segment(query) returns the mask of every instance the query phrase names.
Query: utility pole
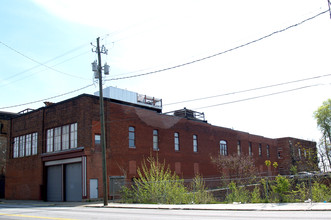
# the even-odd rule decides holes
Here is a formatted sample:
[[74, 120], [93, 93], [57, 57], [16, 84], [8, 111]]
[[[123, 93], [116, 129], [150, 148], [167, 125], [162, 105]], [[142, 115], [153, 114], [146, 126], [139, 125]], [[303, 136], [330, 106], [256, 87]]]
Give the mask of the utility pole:
[[[104, 112], [104, 102], [103, 97], [102, 78], [102, 74], [101, 57], [101, 53], [107, 53], [107, 50], [102, 45], [102, 50], [100, 50], [100, 47], [99, 42], [100, 38], [98, 36], [97, 41], [96, 51], [91, 50], [99, 55], [98, 56], [98, 63], [96, 67], [96, 62], [92, 63], [92, 67], [93, 71], [98, 71], [96, 72], [98, 73], [95, 72], [95, 78], [99, 78], [99, 91], [100, 113], [101, 133], [101, 137], [102, 157], [102, 164], [103, 184], [103, 194], [104, 206], [108, 206], [108, 197], [107, 176], [106, 155], [106, 142], [105, 133]], [[109, 66], [105, 64], [105, 74], [108, 74]], [[107, 71], [106, 73], [106, 69], [107, 67]]]

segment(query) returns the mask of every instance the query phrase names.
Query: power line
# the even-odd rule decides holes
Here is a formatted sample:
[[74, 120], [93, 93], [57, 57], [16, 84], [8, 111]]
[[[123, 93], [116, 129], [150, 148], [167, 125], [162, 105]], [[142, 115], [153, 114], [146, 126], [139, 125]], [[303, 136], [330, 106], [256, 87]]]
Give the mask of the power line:
[[[44, 62], [43, 64], [46, 64], [52, 61], [56, 60], [69, 54], [86, 46], [86, 44], [82, 44], [84, 45], [81, 45], [73, 49], [66, 52], [51, 59]], [[14, 74], [9, 77], [4, 79], [5, 80], [12, 79], [10, 78], [16, 77], [16, 76], [29, 71], [36, 68], [40, 66], [40, 64], [37, 65], [32, 67], [21, 72]], [[2, 41], [1, 43], [4, 45], [4, 44]], [[8, 48], [7, 44], [6, 47]], [[70, 57], [69, 59], [71, 59]], [[58, 65], [57, 63], [56, 65]], [[54, 67], [53, 65], [52, 67]]]
[[319, 13], [313, 16], [303, 20], [295, 24], [291, 25], [287, 27], [271, 33], [259, 38], [240, 45], [224, 51], [211, 55], [198, 59], [184, 63], [170, 67], [169, 67], [162, 69], [141, 74], [133, 75], [131, 76], [114, 78], [106, 80], [104, 81], [111, 81], [127, 79], [139, 77], [153, 74], [170, 70], [178, 68], [192, 64], [199, 62], [230, 52], [241, 48], [260, 41], [270, 37], [276, 34], [286, 31], [290, 29], [298, 26], [306, 22], [316, 18], [321, 15], [326, 13], [330, 11], [329, 10], [325, 10], [325, 11]]
[[215, 107], [223, 105], [231, 104], [235, 103], [240, 102], [251, 100], [265, 97], [269, 96], [276, 95], [280, 94], [294, 91], [308, 88], [318, 86], [324, 85], [322, 84], [316, 84], [314, 85], [310, 85], [296, 88], [282, 91], [278, 92], [271, 93], [263, 95], [251, 97], [228, 102], [217, 104], [201, 107], [196, 108], [192, 108], [195, 110], [208, 108]]
[[[0, 40], [0, 44], [4, 45], [4, 46], [20, 55], [30, 60], [31, 61], [36, 63], [49, 69], [59, 73], [62, 74], [72, 77], [77, 78], [84, 79], [84, 80], [86, 79], [75, 75], [74, 75], [61, 71], [60, 71], [49, 66], [44, 63], [42, 63], [24, 54], [8, 45], [1, 41]], [[46, 63], [49, 62], [48, 60]], [[29, 70], [31, 70], [30, 68]]]
[[0, 107], [0, 109], [12, 108], [16, 107], [25, 106], [23, 105], [33, 104], [39, 102], [45, 101], [56, 98], [70, 94], [87, 88], [94, 85], [95, 84], [91, 84], [86, 86], [85, 86], [75, 90], [68, 92], [58, 95], [51, 97], [30, 102], [16, 105], [4, 107]]
[[[1, 85], [2, 88], [13, 83], [23, 80], [30, 77], [31, 76], [37, 73], [45, 71], [47, 69], [44, 69], [40, 70], [36, 72], [30, 74], [25, 77], [17, 79], [18, 80], [11, 81], [5, 84]], [[55, 64], [50, 67], [54, 67], [64, 63], [81, 56], [86, 54], [91, 52], [89, 51], [85, 52], [84, 52], [73, 57], [69, 58], [65, 60]], [[19, 73], [29, 72], [27, 71], [29, 71], [38, 67], [39, 67], [39, 65], [34, 67], [33, 67], [25, 71]], [[90, 79], [84, 78], [82, 77], [81, 79], [89, 80], [90, 82]], [[13, 77], [8, 77], [11, 78]]]
[[296, 80], [286, 82], [275, 84], [265, 86], [249, 89], [238, 91], [226, 93], [218, 95], [211, 96], [199, 98], [188, 100], [180, 101], [167, 104], [163, 105], [165, 106], [190, 102], [202, 100], [219, 97], [224, 96], [232, 95], [242, 93], [247, 92], [264, 89], [274, 87], [290, 84], [300, 82], [316, 79], [320, 78], [325, 77], [331, 76], [331, 74], [327, 74], [323, 75], [307, 78]]

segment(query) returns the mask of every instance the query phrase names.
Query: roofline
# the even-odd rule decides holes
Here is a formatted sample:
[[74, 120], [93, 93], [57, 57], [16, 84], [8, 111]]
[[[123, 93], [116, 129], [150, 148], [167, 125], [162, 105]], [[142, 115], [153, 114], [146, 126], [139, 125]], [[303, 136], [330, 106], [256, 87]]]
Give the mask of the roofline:
[[[99, 96], [98, 96], [84, 93], [79, 95], [62, 101], [54, 103], [48, 106], [44, 106], [37, 109], [35, 109], [26, 113], [21, 114], [15, 113], [12, 114], [14, 115], [12, 118], [20, 117], [21, 116], [30, 114], [34, 112], [39, 111], [43, 109], [51, 108], [54, 106], [63, 104], [67, 102], [71, 102], [71, 101], [79, 99], [83, 97], [87, 97], [95, 99], [99, 99]], [[150, 106], [141, 105], [123, 101], [110, 98], [104, 97], [104, 101], [106, 101], [121, 104], [136, 107], [142, 108], [154, 111], [160, 113], [162, 113], [162, 110], [157, 108], [149, 107]]]

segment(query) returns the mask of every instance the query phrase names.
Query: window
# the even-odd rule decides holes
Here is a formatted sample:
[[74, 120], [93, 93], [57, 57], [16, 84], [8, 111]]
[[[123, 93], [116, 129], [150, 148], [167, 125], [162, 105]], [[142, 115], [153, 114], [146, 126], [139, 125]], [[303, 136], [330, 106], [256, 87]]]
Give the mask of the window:
[[69, 148], [69, 125], [66, 125], [62, 127], [62, 150], [70, 149]]
[[31, 133], [29, 134], [23, 135], [18, 137], [14, 137], [13, 152], [13, 158], [23, 157], [27, 156], [36, 155], [37, 153], [37, 140], [38, 136], [37, 133]]
[[298, 154], [300, 160], [301, 158], [301, 150], [302, 149], [298, 148]]
[[220, 143], [220, 154], [222, 155], [226, 155], [224, 156], [228, 155], [227, 144], [227, 142], [223, 140], [221, 140]]
[[253, 143], [249, 142], [249, 156], [252, 156], [253, 155], [252, 150], [252, 144]]
[[153, 150], [158, 151], [159, 150], [158, 143], [158, 130], [153, 130]]
[[77, 123], [72, 123], [74, 124], [66, 125], [49, 129], [46, 132], [47, 135], [46, 140], [47, 140], [46, 147], [46, 152], [53, 152], [71, 149], [73, 148], [77, 148]]
[[19, 137], [15, 137], [14, 140], [13, 154], [13, 158], [17, 158], [18, 157], [19, 145]]
[[54, 129], [54, 151], [60, 151], [61, 149], [61, 127], [58, 127]]
[[136, 148], [135, 143], [135, 128], [130, 126], [129, 129], [129, 148]]
[[24, 152], [25, 154], [24, 150], [25, 152], [25, 136], [23, 135], [24, 136], [20, 136], [19, 141], [20, 139], [19, 150], [19, 157], [24, 157]]
[[53, 133], [54, 129], [48, 129], [47, 132], [47, 147], [46, 152], [53, 152]]
[[237, 141], [237, 153], [239, 157], [241, 154], [241, 142], [239, 141]]
[[259, 155], [261, 158], [262, 154], [262, 144], [259, 144]]
[[193, 152], [198, 152], [198, 144], [197, 135], [193, 135]]
[[32, 147], [31, 143], [32, 144], [31, 142], [32, 138], [32, 134], [28, 134], [27, 136], [26, 134], [26, 146], [25, 150], [26, 150], [25, 154], [26, 156], [30, 156], [31, 154], [31, 145]]
[[278, 148], [277, 149], [277, 158], [279, 159], [283, 159], [282, 156], [282, 148], [280, 147]]
[[70, 127], [70, 148], [77, 148], [77, 123], [73, 123], [75, 124], [71, 124]]
[[267, 154], [267, 158], [270, 158], [270, 146], [268, 144], [266, 149], [267, 153], [266, 151]]
[[101, 143], [101, 135], [99, 134], [95, 134], [95, 136], [94, 141], [95, 145], [100, 145]]
[[38, 137], [38, 133], [33, 133], [32, 136], [32, 155], [36, 155], [37, 153], [37, 145]]
[[180, 133], [176, 132], [174, 134], [174, 145], [175, 151], [179, 151], [180, 150], [179, 141], [179, 134]]

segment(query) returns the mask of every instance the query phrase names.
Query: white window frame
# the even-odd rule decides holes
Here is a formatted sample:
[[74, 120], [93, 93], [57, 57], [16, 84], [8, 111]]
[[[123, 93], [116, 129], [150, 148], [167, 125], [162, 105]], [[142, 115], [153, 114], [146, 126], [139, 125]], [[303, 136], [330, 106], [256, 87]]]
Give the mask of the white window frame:
[[174, 147], [175, 151], [180, 151], [180, 145], [179, 138], [179, 134], [180, 133], [176, 132], [174, 134]]
[[135, 141], [136, 143], [135, 136], [135, 127], [131, 126], [129, 128], [129, 135], [128, 133], [129, 137], [129, 148], [136, 148], [136, 144]]
[[75, 148], [77, 148], [77, 123], [72, 123], [74, 124], [70, 124], [70, 149]]
[[26, 143], [25, 150], [26, 150], [25, 154], [26, 156], [30, 156], [31, 155], [32, 143], [32, 134], [27, 134], [26, 137]]
[[19, 154], [19, 137], [15, 137], [14, 139], [13, 154], [13, 158], [18, 158]]
[[193, 152], [198, 152], [198, 136], [197, 135], [193, 135]]
[[32, 155], [37, 155], [38, 147], [38, 133], [36, 132], [32, 134], [32, 147], [31, 145], [32, 149]]
[[220, 155], [227, 156], [228, 154], [228, 152], [227, 141], [223, 140], [221, 140], [220, 143]]
[[24, 157], [25, 155], [25, 135], [21, 136], [19, 138], [19, 157]]
[[63, 126], [62, 127], [62, 147], [61, 145], [62, 150], [66, 150], [69, 149], [70, 142], [69, 141], [70, 129], [70, 125], [65, 125]]
[[54, 129], [52, 128], [53, 129], [48, 129], [47, 132], [47, 143], [46, 152], [53, 152], [54, 148], [53, 150], [54, 144]]
[[47, 135], [46, 140], [47, 140], [46, 147], [46, 151], [47, 153], [52, 152], [57, 152], [70, 149], [77, 148], [77, 123], [72, 123], [74, 124], [70, 124], [57, 127], [48, 129], [46, 132]]
[[158, 130], [154, 129], [153, 132], [153, 150], [158, 151], [159, 149], [159, 139], [158, 134], [159, 136]]
[[37, 154], [38, 134], [37, 132], [33, 133], [32, 133], [15, 137], [14, 136], [13, 151], [13, 158], [24, 157], [25, 157]]

